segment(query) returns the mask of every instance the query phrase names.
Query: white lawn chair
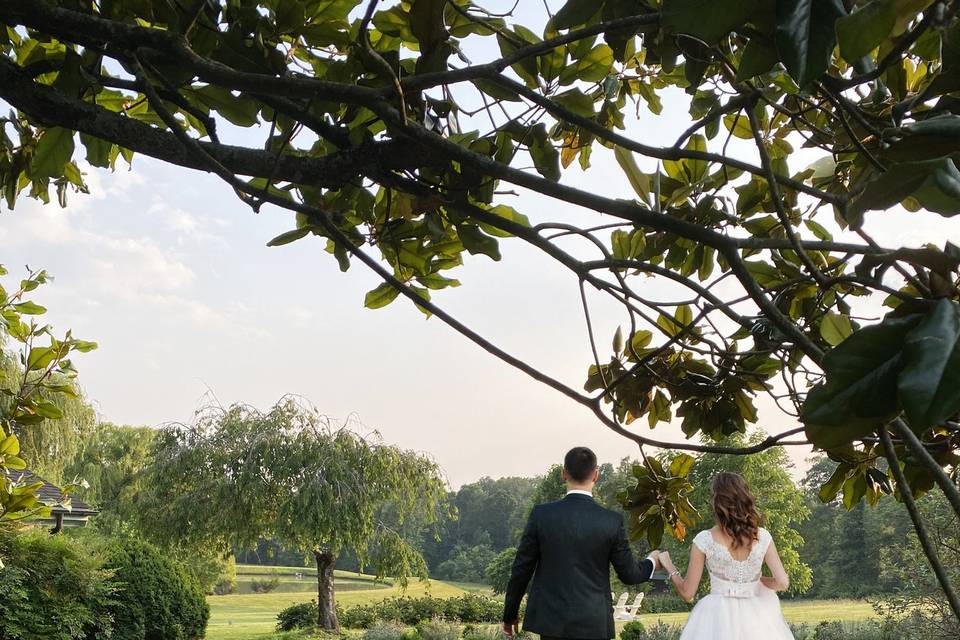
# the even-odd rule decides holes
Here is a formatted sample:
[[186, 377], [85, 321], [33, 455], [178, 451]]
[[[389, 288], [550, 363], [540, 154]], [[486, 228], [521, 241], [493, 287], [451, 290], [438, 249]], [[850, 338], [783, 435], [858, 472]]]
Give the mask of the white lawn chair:
[[629, 592], [623, 592], [620, 596], [614, 606], [614, 616], [615, 620], [631, 619], [629, 617], [625, 618], [622, 616], [628, 616], [626, 608], [629, 596]]
[[642, 602], [645, 594], [641, 592], [642, 593], [638, 593], [632, 604], [627, 606], [626, 609], [627, 613], [634, 617], [634, 618], [639, 615]]

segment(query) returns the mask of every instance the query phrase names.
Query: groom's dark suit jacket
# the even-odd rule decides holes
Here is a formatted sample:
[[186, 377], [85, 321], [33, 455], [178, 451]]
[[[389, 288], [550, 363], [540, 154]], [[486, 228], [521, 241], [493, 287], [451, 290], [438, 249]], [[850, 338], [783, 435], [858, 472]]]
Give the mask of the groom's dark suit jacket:
[[532, 577], [523, 629], [546, 637], [588, 640], [606, 640], [615, 637], [609, 568], [612, 564], [620, 580], [627, 584], [636, 584], [649, 580], [654, 570], [653, 562], [647, 559], [639, 563], [635, 562], [627, 537], [622, 515], [599, 506], [589, 495], [569, 493], [563, 500], [534, 507], [520, 541], [505, 597], [504, 622], [517, 622], [522, 598]]

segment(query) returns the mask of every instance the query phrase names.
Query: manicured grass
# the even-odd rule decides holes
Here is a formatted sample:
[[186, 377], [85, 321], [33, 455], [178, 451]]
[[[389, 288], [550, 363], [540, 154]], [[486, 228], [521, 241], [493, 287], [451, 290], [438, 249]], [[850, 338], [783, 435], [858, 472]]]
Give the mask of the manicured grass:
[[[784, 600], [782, 605], [785, 617], [791, 623], [810, 623], [814, 624], [827, 620], [860, 621], [876, 617], [874, 610], [868, 602], [856, 600]], [[660, 620], [666, 624], [681, 625], [686, 621], [688, 614], [684, 613], [666, 613], [641, 615], [639, 618], [644, 625], [653, 624]]]
[[[305, 632], [278, 634], [273, 632], [277, 613], [290, 605], [315, 599], [315, 581], [307, 568], [278, 567], [282, 589], [268, 594], [242, 593], [224, 596], [210, 596], [211, 617], [207, 635], [208, 640], [306, 640], [313, 635]], [[469, 583], [451, 583], [433, 580], [428, 583], [411, 580], [405, 593], [398, 584], [377, 582], [374, 576], [336, 572], [338, 602], [344, 607], [375, 602], [391, 596], [408, 595], [414, 597], [428, 595], [442, 598], [456, 596], [468, 592], [490, 593], [487, 586]], [[785, 600], [782, 607], [789, 622], [814, 624], [824, 620], [860, 621], [874, 617], [874, 611], [868, 602], [851, 600]], [[688, 613], [643, 614], [640, 619], [646, 626], [660, 620], [667, 624], [684, 624]], [[273, 568], [245, 565], [238, 565], [238, 584], [247, 583], [256, 576], [270, 575]], [[297, 581], [292, 575], [299, 571], [304, 573], [304, 579]]]
[[[207, 640], [253, 640], [273, 631], [277, 613], [290, 605], [315, 599], [315, 581], [306, 579], [302, 580], [304, 590], [297, 592], [274, 592], [267, 594], [237, 594], [207, 597], [212, 611], [207, 633]], [[422, 582], [411, 579], [405, 593], [399, 585], [381, 584], [379, 588], [339, 591], [336, 599], [344, 607], [378, 601], [388, 597], [406, 595], [414, 597], [426, 595], [443, 598], [457, 596], [469, 591], [476, 591], [484, 589], [483, 585], [467, 584], [454, 584], [438, 581]], [[338, 572], [337, 580], [372, 581], [373, 577]]]

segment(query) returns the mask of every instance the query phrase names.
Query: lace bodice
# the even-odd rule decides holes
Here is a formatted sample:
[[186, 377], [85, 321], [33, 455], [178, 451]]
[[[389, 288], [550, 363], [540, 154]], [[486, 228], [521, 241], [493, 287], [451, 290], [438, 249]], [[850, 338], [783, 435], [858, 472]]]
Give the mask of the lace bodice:
[[758, 540], [754, 543], [748, 556], [742, 562], [734, 559], [727, 547], [717, 542], [713, 537], [710, 530], [701, 531], [693, 540], [694, 544], [705, 554], [707, 569], [711, 575], [730, 582], [741, 583], [753, 582], [759, 579], [764, 557], [771, 540], [769, 532], [761, 527], [758, 532]]

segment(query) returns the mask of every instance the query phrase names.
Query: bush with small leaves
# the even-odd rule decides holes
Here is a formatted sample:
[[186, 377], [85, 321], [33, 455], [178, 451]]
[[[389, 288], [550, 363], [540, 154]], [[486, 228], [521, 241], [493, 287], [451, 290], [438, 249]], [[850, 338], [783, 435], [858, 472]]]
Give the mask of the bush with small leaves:
[[619, 636], [620, 640], [643, 640], [645, 629], [643, 624], [638, 621], [630, 621], [625, 624], [621, 630]]
[[114, 571], [114, 579], [117, 585], [113, 608], [115, 620], [112, 640], [152, 640], [156, 638], [167, 640], [198, 640], [204, 636], [209, 614], [209, 607], [198, 583], [178, 564], [152, 545], [138, 540], [113, 540], [105, 547], [106, 566]]
[[437, 618], [435, 619], [423, 622], [417, 625], [417, 631], [421, 640], [460, 640], [461, 633], [459, 624], [441, 619]]
[[298, 629], [309, 628], [314, 626], [318, 618], [318, 608], [315, 600], [309, 602], [299, 603], [288, 607], [280, 611], [277, 617], [276, 631], [290, 631]]
[[38, 528], [21, 532], [0, 526], [0, 639], [85, 640], [89, 638], [109, 638], [112, 625], [111, 606], [113, 586], [109, 572], [104, 569], [101, 555], [81, 542], [62, 535], [51, 536], [47, 530]]
[[505, 640], [505, 635], [499, 625], [477, 625], [467, 624], [463, 630], [463, 636], [464, 640]]
[[428, 596], [419, 598], [407, 597], [388, 598], [380, 602], [366, 605], [359, 605], [338, 611], [338, 617], [342, 626], [349, 628], [367, 628], [378, 622], [394, 622], [400, 624], [413, 626], [425, 621], [440, 619], [470, 624], [498, 622], [502, 613], [502, 602], [495, 598], [478, 594], [465, 594], [452, 598], [442, 599]]
[[362, 640], [415, 640], [417, 635], [415, 631], [395, 623], [381, 623], [370, 627], [363, 633]]
[[679, 640], [682, 630], [680, 626], [668, 625], [658, 620], [656, 624], [645, 628], [641, 625], [638, 635], [634, 636], [633, 640]]

